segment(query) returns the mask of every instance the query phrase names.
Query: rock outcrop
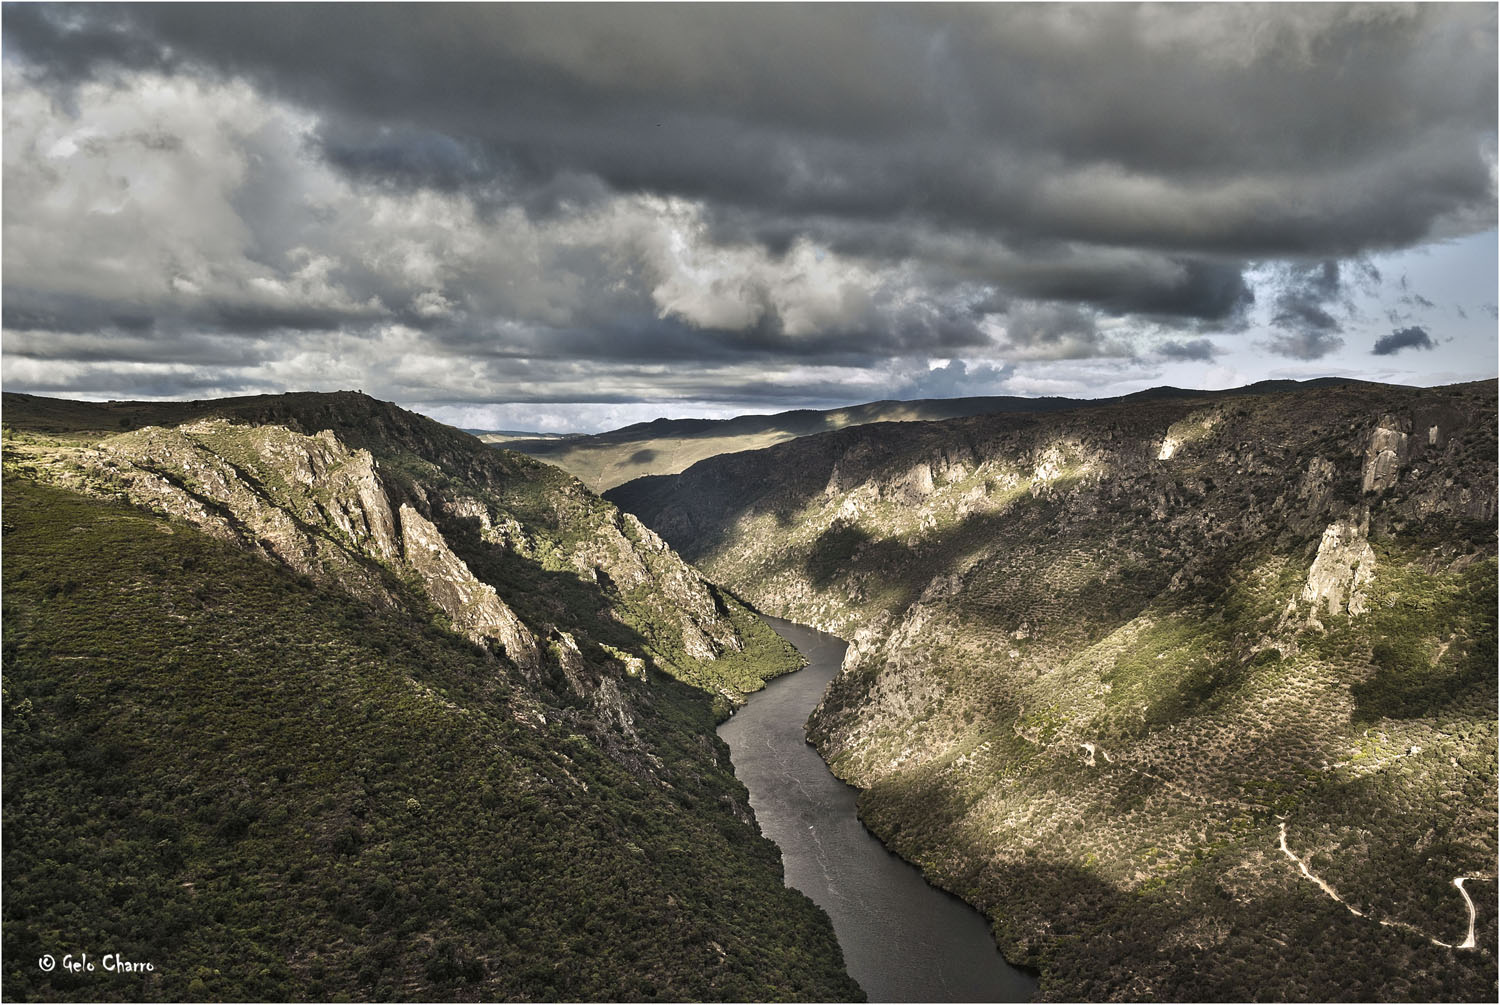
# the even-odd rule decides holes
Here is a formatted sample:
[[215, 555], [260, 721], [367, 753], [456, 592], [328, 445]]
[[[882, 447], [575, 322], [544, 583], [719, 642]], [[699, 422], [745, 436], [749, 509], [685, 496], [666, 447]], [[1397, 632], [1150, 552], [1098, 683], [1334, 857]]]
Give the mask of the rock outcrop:
[[493, 587], [478, 580], [463, 561], [455, 555], [435, 526], [408, 504], [403, 503], [399, 510], [405, 563], [420, 576], [426, 592], [452, 620], [455, 628], [477, 642], [489, 639], [502, 643], [509, 658], [523, 668], [534, 669], [539, 665], [539, 649], [532, 633], [500, 598]]
[[1324, 533], [1301, 595], [1302, 601], [1313, 604], [1315, 611], [1321, 607], [1330, 615], [1365, 613], [1367, 601], [1364, 588], [1375, 576], [1376, 556], [1368, 540], [1369, 515], [1367, 511], [1358, 519], [1339, 520], [1329, 525]]
[[[1399, 479], [1401, 470], [1408, 458], [1410, 447], [1410, 420], [1388, 414], [1381, 417], [1376, 427], [1369, 436], [1366, 447], [1361, 489], [1365, 493], [1380, 493], [1394, 486]], [[1430, 437], [1435, 445], [1438, 437], [1434, 432]]]
[[[581, 698], [593, 700], [602, 672], [647, 681], [650, 667], [740, 704], [761, 679], [740, 659], [713, 670], [720, 658], [772, 646], [786, 658], [756, 659], [770, 673], [796, 664], [773, 635], [748, 642], [743, 629], [753, 616], [717, 590], [635, 517], [623, 514], [562, 471], [522, 456], [488, 447], [455, 430], [360, 394], [294, 395], [151, 407], [164, 424], [93, 437], [84, 445], [7, 438], [6, 465], [72, 489], [116, 496], [169, 515], [383, 608], [409, 605], [413, 586], [447, 617], [454, 630], [477, 643], [495, 643], [535, 683], [554, 679], [545, 664], [561, 669]], [[559, 631], [576, 639], [565, 658], [540, 641]]]
[[327, 429], [309, 437], [280, 426], [247, 426], [220, 419], [207, 419], [174, 428], [150, 427], [114, 438], [80, 456], [87, 466], [108, 476], [134, 502], [193, 523], [217, 536], [238, 541], [307, 575], [334, 584], [362, 598], [389, 605], [396, 600], [379, 567], [416, 574], [429, 598], [450, 618], [456, 630], [475, 641], [494, 640], [517, 665], [534, 670], [540, 654], [532, 632], [488, 584], [480, 582], [452, 550], [432, 522], [406, 502], [395, 509], [377, 463], [367, 449], [350, 450]]
[[389, 591], [368, 559], [389, 563], [399, 560], [395, 520], [374, 459], [366, 450], [351, 451], [329, 434], [308, 437], [277, 426], [247, 427], [211, 418], [176, 428], [149, 427], [105, 442], [83, 458], [92, 469], [110, 474], [132, 501], [194, 523], [219, 536], [234, 539], [309, 576], [338, 582], [345, 590], [367, 599], [390, 602]]

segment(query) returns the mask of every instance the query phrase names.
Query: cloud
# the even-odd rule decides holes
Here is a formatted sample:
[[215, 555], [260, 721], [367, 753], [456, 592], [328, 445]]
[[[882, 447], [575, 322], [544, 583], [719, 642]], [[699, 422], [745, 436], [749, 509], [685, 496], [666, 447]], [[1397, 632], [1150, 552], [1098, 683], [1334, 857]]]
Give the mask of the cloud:
[[1353, 288], [1380, 281], [1369, 255], [1495, 226], [1496, 11], [1484, 5], [1152, 6], [740, 6], [288, 5], [269, 18], [258, 6], [9, 5], [4, 28], [5, 379], [128, 395], [131, 387], [273, 387], [342, 380], [409, 401], [441, 401], [820, 400], [950, 381], [954, 391], [1010, 379], [1059, 380], [1071, 361], [1130, 359], [1129, 332], [1153, 331], [1159, 359], [1202, 360], [1266, 309], [1270, 327], [1243, 342], [1298, 359], [1317, 359], [1341, 343]]
[[1331, 259], [1318, 262], [1293, 262], [1279, 269], [1271, 323], [1283, 332], [1259, 343], [1273, 354], [1301, 360], [1319, 359], [1344, 346], [1343, 332], [1345, 319], [1355, 309], [1345, 288], [1340, 262]]
[[1011, 306], [1003, 317], [999, 349], [1012, 359], [1079, 359], [1098, 356], [1126, 357], [1132, 354], [1130, 347], [1099, 329], [1097, 315], [1085, 309], [1067, 305], [1036, 303], [1025, 303]]
[[1391, 355], [1408, 348], [1425, 349], [1435, 349], [1435, 344], [1425, 329], [1417, 325], [1395, 330], [1391, 334], [1378, 338], [1371, 349], [1373, 355]]
[[1341, 330], [1341, 322], [1330, 313], [1330, 308], [1343, 299], [1339, 263], [1333, 259], [1317, 263], [1291, 265], [1285, 271], [1283, 284], [1275, 302], [1274, 324], [1282, 327], [1334, 332]]
[[1165, 341], [1155, 346], [1154, 350], [1156, 354], [1165, 359], [1175, 361], [1212, 361], [1218, 353], [1214, 343], [1207, 339], [1196, 339], [1189, 341]]
[[952, 359], [941, 365], [931, 367], [924, 373], [917, 374], [898, 386], [893, 396], [901, 400], [992, 395], [1007, 393], [1007, 383], [1017, 370], [1014, 366], [998, 366], [991, 364], [980, 364], [972, 367], [963, 359]]
[[1421, 238], [1445, 214], [1484, 211], [1493, 189], [1482, 141], [1495, 121], [1494, 12], [1484, 9], [1213, 9], [1052, 7], [951, 9], [850, 7], [787, 9], [770, 16], [753, 8], [555, 8], [378, 6], [358, 12], [311, 5], [270, 19], [254, 7], [147, 6], [114, 8], [16, 8], [6, 18], [7, 37], [35, 76], [65, 83], [120, 69], [208, 73], [247, 80], [319, 115], [328, 156], [352, 171], [406, 185], [545, 185], [566, 172], [595, 177], [612, 191], [641, 191], [800, 217], [973, 226], [992, 236], [1260, 255], [1336, 253]]
[[1276, 336], [1263, 343], [1270, 352], [1290, 358], [1309, 361], [1319, 359], [1344, 346], [1344, 338], [1322, 331], [1313, 329], [1296, 333]]

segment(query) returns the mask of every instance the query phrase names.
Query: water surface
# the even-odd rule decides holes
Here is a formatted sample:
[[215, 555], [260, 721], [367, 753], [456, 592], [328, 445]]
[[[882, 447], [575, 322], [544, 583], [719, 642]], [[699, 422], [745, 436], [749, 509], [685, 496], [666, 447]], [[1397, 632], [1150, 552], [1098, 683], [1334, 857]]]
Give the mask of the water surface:
[[836, 778], [805, 737], [803, 725], [841, 664], [847, 642], [803, 625], [767, 617], [767, 623], [809, 659], [809, 667], [772, 681], [717, 731], [730, 747], [735, 773], [747, 787], [760, 827], [782, 850], [787, 885], [802, 891], [830, 915], [849, 972], [873, 1002], [1012, 1002], [1029, 1000], [1038, 988], [1035, 978], [1007, 964], [997, 950], [985, 919], [962, 901], [927, 884], [915, 868], [887, 850], [856, 818], [854, 789]]

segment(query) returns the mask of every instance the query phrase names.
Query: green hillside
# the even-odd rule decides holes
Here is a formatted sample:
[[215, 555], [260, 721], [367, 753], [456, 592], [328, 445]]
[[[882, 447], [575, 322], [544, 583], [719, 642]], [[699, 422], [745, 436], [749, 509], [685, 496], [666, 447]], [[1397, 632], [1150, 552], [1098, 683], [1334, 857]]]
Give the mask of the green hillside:
[[848, 637], [852, 652], [812, 721], [811, 737], [839, 775], [861, 787], [861, 816], [894, 849], [992, 917], [1007, 955], [1040, 966], [1047, 999], [1492, 1000], [1496, 978], [1496, 396], [1493, 382], [1427, 390], [1360, 385], [1264, 394], [1149, 399], [1075, 411], [856, 428], [702, 462], [679, 476], [643, 479], [609, 493], [707, 572], [765, 610]]
[[[713, 725], [731, 700], [797, 663], [794, 652], [647, 533], [554, 468], [485, 448], [467, 436], [359, 395], [258, 399], [214, 406], [139, 406], [157, 425], [121, 433], [118, 412], [6, 399], [4, 511], [4, 977], [6, 997], [21, 1000], [707, 1000], [858, 999], [825, 914], [783, 883], [777, 849], [761, 837]], [[71, 953], [153, 964], [145, 973], [42, 973], [36, 960]], [[38, 410], [54, 416], [47, 431], [18, 429]]]

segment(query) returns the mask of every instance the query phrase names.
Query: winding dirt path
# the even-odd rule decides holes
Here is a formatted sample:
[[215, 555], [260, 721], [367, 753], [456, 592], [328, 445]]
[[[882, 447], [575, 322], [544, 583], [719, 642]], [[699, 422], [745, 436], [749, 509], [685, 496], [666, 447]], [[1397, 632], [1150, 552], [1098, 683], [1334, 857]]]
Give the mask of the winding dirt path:
[[[1326, 881], [1312, 872], [1305, 861], [1288, 847], [1286, 822], [1279, 822], [1279, 849], [1296, 866], [1302, 876], [1319, 887], [1325, 894], [1355, 916], [1374, 921], [1383, 926], [1400, 929], [1417, 935], [1440, 947], [1458, 950], [1472, 950], [1477, 948], [1475, 933], [1477, 914], [1475, 906], [1463, 884], [1468, 880], [1489, 878], [1482, 876], [1459, 876], [1452, 880], [1453, 885], [1463, 897], [1468, 911], [1468, 931], [1463, 941], [1455, 945], [1441, 940], [1406, 922], [1375, 917], [1350, 904]], [[1088, 767], [1099, 767], [1098, 758], [1111, 765], [1151, 779], [1191, 800], [1203, 802], [1203, 797], [1187, 791], [1183, 786], [1150, 772], [1126, 763], [1116, 762], [1099, 744], [1080, 740], [1072, 747], [1086, 754], [1084, 762]], [[1261, 809], [1237, 799], [1217, 799], [1212, 801], [1245, 809]], [[1045, 750], [1050, 746], [1029, 737], [1017, 726], [1012, 725], [1016, 736]], [[1420, 753], [1420, 747], [1397, 755], [1395, 759]]]
[[1455, 948], [1462, 949], [1476, 949], [1475, 935], [1476, 907], [1463, 885], [1466, 880], [1478, 877], [1462, 876], [1454, 879], [1453, 883], [1464, 898], [1467, 906], [1469, 918], [1467, 935], [1464, 941]]
[[1279, 827], [1279, 848], [1296, 865], [1303, 876], [1318, 886], [1327, 895], [1355, 916], [1376, 921], [1383, 926], [1401, 929], [1425, 938], [1434, 945], [1444, 948], [1467, 950], [1476, 949], [1475, 934], [1476, 910], [1472, 900], [1463, 885], [1466, 880], [1480, 877], [1464, 876], [1455, 878], [1452, 882], [1464, 898], [1468, 911], [1469, 919], [1468, 932], [1464, 941], [1456, 945], [1445, 942], [1406, 922], [1377, 918], [1362, 911], [1345, 901], [1330, 884], [1310, 871], [1305, 861], [1291, 851], [1287, 844], [1286, 823], [1281, 821]]

